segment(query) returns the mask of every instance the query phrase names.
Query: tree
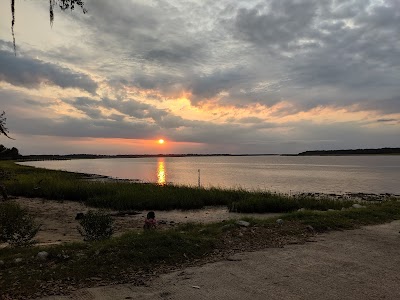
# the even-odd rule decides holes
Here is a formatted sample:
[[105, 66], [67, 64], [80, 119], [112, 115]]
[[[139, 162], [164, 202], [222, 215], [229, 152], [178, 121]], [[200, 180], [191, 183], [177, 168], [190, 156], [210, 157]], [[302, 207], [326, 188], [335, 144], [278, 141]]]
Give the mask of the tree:
[[[2, 134], [6, 136], [7, 138], [12, 139], [8, 134], [8, 130], [6, 127], [6, 123], [5, 112], [3, 111], [0, 115], [0, 135]], [[3, 197], [4, 200], [7, 200], [8, 198], [4, 185], [0, 184], [0, 193]], [[0, 169], [0, 180], [2, 180], [6, 179], [8, 174], [4, 170]], [[8, 149], [1, 145], [0, 150], [1, 153], [5, 152]], [[18, 154], [19, 156], [18, 150], [15, 148]]]
[[7, 138], [12, 139], [8, 134], [8, 129], [6, 127], [6, 121], [5, 112], [3, 111], [0, 115], [0, 135], [2, 134], [7, 137]]
[[[84, 2], [81, 0], [49, 0], [49, 12], [50, 24], [52, 27], [54, 20], [54, 8], [56, 4], [59, 6], [62, 11], [64, 11], [68, 9], [72, 10], [71, 11], [75, 9], [75, 6], [79, 6], [84, 14], [88, 11], [86, 9], [84, 6]], [[15, 35], [14, 31], [15, 19], [15, 0], [11, 0], [11, 12], [12, 14], [11, 29], [13, 40], [14, 53], [16, 56], [16, 50]]]

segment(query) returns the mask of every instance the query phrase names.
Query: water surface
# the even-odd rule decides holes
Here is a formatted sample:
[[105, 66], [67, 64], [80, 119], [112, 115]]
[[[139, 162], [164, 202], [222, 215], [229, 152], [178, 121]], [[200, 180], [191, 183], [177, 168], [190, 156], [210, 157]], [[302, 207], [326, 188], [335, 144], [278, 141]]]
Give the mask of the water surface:
[[126, 179], [136, 179], [147, 182], [153, 182], [161, 184], [170, 183], [181, 185], [197, 186], [200, 172], [200, 185], [207, 187], [239, 188], [268, 190], [286, 193], [311, 192], [336, 193], [354, 192], [373, 193], [391, 193], [400, 194], [400, 156], [391, 156], [378, 155], [374, 156], [248, 156], [236, 157], [232, 156], [224, 157], [171, 157], [96, 159], [89, 159], [58, 161], [45, 161], [25, 162], [21, 164], [51, 169], [97, 174]]

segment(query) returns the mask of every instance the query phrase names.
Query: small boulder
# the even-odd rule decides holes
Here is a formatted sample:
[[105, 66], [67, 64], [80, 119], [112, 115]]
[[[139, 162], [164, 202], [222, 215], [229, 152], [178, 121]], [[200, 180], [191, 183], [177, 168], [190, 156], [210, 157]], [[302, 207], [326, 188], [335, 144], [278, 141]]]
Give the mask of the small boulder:
[[352, 207], [358, 209], [362, 208], [366, 208], [367, 207], [362, 205], [355, 203], [357, 204], [353, 204]]
[[79, 213], [77, 213], [75, 219], [76, 220], [82, 220], [85, 216], [85, 214], [81, 212]]
[[2, 260], [0, 260], [0, 266], [3, 265], [4, 265], [4, 261]]
[[23, 259], [21, 258], [17, 258], [13, 261], [16, 263], [19, 263], [23, 261]]
[[220, 228], [223, 230], [227, 230], [232, 228], [235, 226], [232, 224], [228, 224], [224, 225]]
[[306, 228], [309, 232], [314, 232], [314, 229], [311, 225], [307, 225]]
[[304, 208], [300, 208], [299, 210], [298, 208], [298, 212], [303, 212], [307, 209]]
[[45, 251], [40, 251], [42, 252], [38, 252], [37, 257], [36, 255], [37, 259], [42, 260], [46, 260], [49, 255], [49, 253]]
[[284, 223], [283, 219], [278, 219], [277, 218], [276, 223], [281, 225], [282, 224]]
[[239, 221], [236, 221], [236, 224], [243, 227], [247, 227], [250, 226], [250, 223], [246, 221], [241, 220], [237, 220]]

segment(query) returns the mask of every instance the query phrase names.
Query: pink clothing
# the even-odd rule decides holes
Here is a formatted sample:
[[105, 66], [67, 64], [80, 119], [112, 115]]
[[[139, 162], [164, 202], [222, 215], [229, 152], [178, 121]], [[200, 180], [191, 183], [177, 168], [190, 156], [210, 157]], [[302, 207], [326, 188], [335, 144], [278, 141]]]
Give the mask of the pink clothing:
[[145, 220], [144, 229], [155, 229], [157, 224], [157, 223], [156, 219], [148, 219], [146, 218]]
[[156, 219], [145, 219], [145, 224], [151, 226], [155, 226], [157, 223]]

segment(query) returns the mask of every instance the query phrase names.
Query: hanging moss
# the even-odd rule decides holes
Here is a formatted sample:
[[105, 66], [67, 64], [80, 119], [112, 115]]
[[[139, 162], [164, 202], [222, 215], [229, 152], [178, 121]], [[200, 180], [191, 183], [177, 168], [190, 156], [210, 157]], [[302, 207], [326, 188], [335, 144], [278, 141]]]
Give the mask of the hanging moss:
[[[57, 3], [62, 11], [69, 9], [74, 11], [75, 7], [75, 6], [79, 6], [84, 14], [88, 11], [86, 9], [84, 6], [84, 2], [81, 0], [49, 0], [49, 10], [50, 26], [52, 26], [54, 21], [54, 7]], [[14, 29], [15, 23], [15, 0], [11, 0], [11, 8], [12, 18], [11, 29], [13, 40], [14, 53], [16, 56], [16, 46]]]

